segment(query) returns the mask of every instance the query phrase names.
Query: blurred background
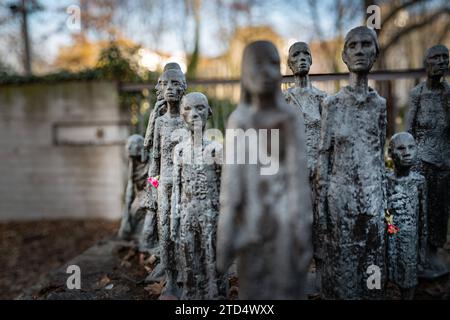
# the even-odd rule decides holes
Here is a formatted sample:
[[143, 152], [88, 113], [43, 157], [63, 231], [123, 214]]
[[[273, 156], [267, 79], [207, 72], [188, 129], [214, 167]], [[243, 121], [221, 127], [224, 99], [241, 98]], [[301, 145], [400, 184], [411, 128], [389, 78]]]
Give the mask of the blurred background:
[[155, 82], [166, 62], [178, 62], [187, 76], [189, 91], [201, 91], [207, 94], [215, 114], [208, 125], [223, 130], [228, 116], [239, 101], [239, 81], [242, 50], [247, 43], [261, 39], [270, 40], [277, 46], [282, 60], [281, 70], [285, 76], [283, 88], [287, 88], [292, 80], [286, 62], [289, 45], [297, 41], [309, 42], [314, 62], [311, 69], [313, 84], [331, 95], [346, 83], [347, 71], [341, 57], [344, 36], [353, 26], [364, 25], [373, 12], [366, 13], [369, 5], [378, 5], [381, 14], [380, 27], [377, 31], [382, 51], [374, 68], [371, 83], [388, 101], [388, 136], [403, 129], [409, 91], [423, 79], [422, 59], [425, 49], [438, 43], [450, 46], [450, 9], [448, 0], [401, 0], [387, 1], [349, 0], [150, 0], [0, 0], [0, 298], [11, 298], [51, 269], [77, 254], [102, 237], [116, 231], [121, 213], [126, 177], [125, 139], [132, 133], [144, 134], [148, 118], [155, 101]]

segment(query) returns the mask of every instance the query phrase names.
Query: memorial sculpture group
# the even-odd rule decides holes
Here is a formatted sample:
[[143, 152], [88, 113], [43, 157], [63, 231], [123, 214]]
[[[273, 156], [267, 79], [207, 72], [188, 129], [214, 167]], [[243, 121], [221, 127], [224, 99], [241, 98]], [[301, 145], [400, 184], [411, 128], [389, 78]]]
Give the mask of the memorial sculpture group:
[[[205, 95], [198, 92], [186, 93], [187, 85], [184, 74], [176, 63], [167, 64], [156, 86], [157, 101], [150, 117], [145, 137], [132, 134], [127, 143], [129, 166], [125, 206], [119, 237], [137, 242], [140, 251], [157, 252], [160, 262], [146, 280], [166, 282], [160, 299], [227, 299], [228, 273], [235, 260], [241, 299], [306, 299], [307, 273], [312, 263], [315, 267], [315, 290], [322, 299], [384, 299], [387, 281], [397, 285], [403, 299], [413, 299], [419, 278], [434, 280], [449, 272], [437, 252], [446, 241], [450, 204], [450, 87], [445, 78], [449, 63], [449, 50], [443, 45], [432, 46], [423, 57], [428, 79], [411, 90], [406, 132], [397, 133], [390, 139], [388, 153], [393, 162], [393, 170], [386, 168], [384, 152], [386, 136], [386, 100], [368, 85], [368, 75], [380, 52], [376, 32], [366, 27], [356, 27], [345, 36], [342, 58], [350, 73], [349, 84], [330, 97], [311, 85], [308, 75], [313, 59], [308, 44], [299, 41], [289, 48], [288, 64], [295, 78], [295, 85], [281, 92], [280, 58], [274, 45], [266, 40], [249, 44], [244, 50], [241, 77], [241, 102], [228, 120], [227, 131], [262, 132], [254, 146], [242, 139], [233, 144], [234, 135], [226, 136], [224, 144], [205, 135], [206, 124], [213, 111]], [[279, 170], [270, 174], [262, 174], [263, 161], [228, 161], [242, 156], [247, 160], [262, 150], [270, 153]]]

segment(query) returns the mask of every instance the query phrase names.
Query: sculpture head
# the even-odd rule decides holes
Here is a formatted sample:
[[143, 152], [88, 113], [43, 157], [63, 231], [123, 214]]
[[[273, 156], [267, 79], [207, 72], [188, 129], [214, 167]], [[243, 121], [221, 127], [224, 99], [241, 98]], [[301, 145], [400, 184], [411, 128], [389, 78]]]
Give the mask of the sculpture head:
[[187, 87], [185, 76], [181, 70], [182, 69], [166, 69], [161, 76], [161, 90], [165, 100], [168, 102], [179, 102], [186, 91]]
[[409, 133], [405, 132], [401, 132], [396, 134], [392, 136], [389, 146], [389, 156], [393, 159], [394, 165], [396, 169], [401, 168], [408, 168], [412, 167], [416, 159], [417, 153], [417, 148], [416, 143], [413, 136]]
[[379, 53], [379, 45], [376, 34], [374, 30], [364, 26], [360, 26], [352, 29], [347, 34], [345, 38], [343, 51], [342, 52], [342, 59], [347, 66], [350, 72], [357, 73], [368, 73], [374, 64]]
[[190, 131], [194, 131], [195, 128], [200, 128], [203, 130], [206, 126], [208, 120], [212, 114], [212, 110], [209, 105], [207, 97], [203, 94], [199, 92], [192, 92], [182, 97], [180, 108], [180, 114], [184, 121], [187, 127]]
[[445, 75], [448, 70], [449, 64], [449, 51], [447, 47], [443, 45], [436, 45], [431, 47], [427, 50], [425, 54], [423, 63], [425, 68], [427, 72], [427, 76], [431, 78], [437, 77], [441, 77], [445, 76]]
[[[164, 91], [165, 87], [163, 83], [162, 76], [162, 74], [158, 79], [157, 84], [155, 85], [157, 100], [163, 100], [164, 98]], [[173, 62], [169, 62], [171, 63], [168, 63], [164, 66], [163, 73], [167, 71], [168, 70], [177, 70], [181, 71], [181, 67], [177, 63]]]
[[280, 59], [276, 48], [273, 43], [266, 41], [258, 41], [248, 44], [244, 50], [242, 62], [241, 82], [242, 90], [242, 99], [248, 102], [250, 96], [270, 93], [274, 93], [278, 90], [280, 90], [281, 77], [280, 66]]
[[133, 134], [127, 139], [126, 148], [127, 153], [129, 157], [136, 158], [141, 158], [143, 147], [144, 142], [144, 138], [140, 135], [136, 134]]
[[312, 57], [309, 45], [303, 42], [295, 42], [289, 49], [288, 61], [287, 62], [289, 67], [294, 75], [304, 76], [308, 74], [312, 63]]

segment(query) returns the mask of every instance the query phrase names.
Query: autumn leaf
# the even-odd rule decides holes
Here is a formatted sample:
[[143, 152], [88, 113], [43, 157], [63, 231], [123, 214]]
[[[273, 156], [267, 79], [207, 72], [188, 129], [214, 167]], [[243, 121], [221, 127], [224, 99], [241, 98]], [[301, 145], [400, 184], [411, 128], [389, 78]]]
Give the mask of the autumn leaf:
[[149, 285], [144, 288], [144, 290], [148, 292], [151, 296], [159, 296], [161, 293], [164, 287], [165, 283], [164, 281], [160, 281]]

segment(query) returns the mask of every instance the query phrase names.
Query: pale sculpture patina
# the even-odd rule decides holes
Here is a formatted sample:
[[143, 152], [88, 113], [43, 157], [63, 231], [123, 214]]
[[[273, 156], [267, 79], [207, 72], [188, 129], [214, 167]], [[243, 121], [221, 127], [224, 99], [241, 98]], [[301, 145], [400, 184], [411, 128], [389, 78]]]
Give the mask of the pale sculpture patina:
[[312, 62], [311, 52], [308, 44], [301, 42], [296, 42], [289, 48], [288, 65], [295, 77], [295, 85], [291, 87], [284, 92], [284, 96], [287, 102], [295, 107], [305, 124], [308, 167], [312, 175], [317, 164], [320, 136], [321, 112], [321, 103], [326, 97], [326, 93], [312, 86], [308, 75]]
[[[261, 175], [261, 162], [254, 164], [230, 164], [227, 160], [223, 167], [223, 175], [221, 189], [221, 213], [219, 217], [217, 248], [217, 263], [219, 271], [225, 272], [236, 256], [239, 279], [239, 298], [244, 299], [305, 299], [306, 276], [312, 256], [312, 216], [311, 199], [308, 178], [304, 123], [299, 122], [292, 107], [284, 101], [280, 87], [281, 80], [279, 55], [274, 45], [267, 41], [258, 41], [248, 45], [244, 51], [242, 64], [241, 103], [229, 118], [227, 130], [267, 129], [270, 131], [279, 129], [279, 139], [269, 143], [279, 145], [279, 170], [273, 175]], [[247, 157], [251, 146], [244, 144]], [[225, 155], [235, 151], [225, 148]]]
[[217, 225], [219, 213], [219, 201], [222, 155], [222, 144], [209, 140], [204, 134], [207, 121], [212, 114], [207, 98], [202, 93], [194, 92], [184, 96], [181, 103], [180, 113], [185, 123], [187, 130], [184, 140], [174, 148], [174, 161], [171, 221], [171, 239], [179, 243], [179, 253], [182, 262], [179, 268], [180, 278], [183, 284], [181, 299], [217, 299], [226, 295], [225, 277], [217, 272], [216, 265], [216, 243]]
[[177, 267], [178, 263], [175, 253], [175, 244], [170, 238], [170, 203], [172, 191], [173, 179], [173, 149], [179, 141], [179, 137], [174, 136], [178, 129], [184, 128], [183, 120], [181, 119], [179, 111], [179, 105], [187, 87], [184, 74], [179, 70], [173, 69], [169, 69], [162, 74], [161, 79], [163, 87], [164, 97], [167, 107], [166, 113], [155, 120], [153, 143], [153, 148], [150, 161], [149, 177], [159, 180], [159, 186], [155, 188], [150, 187], [152, 191], [150, 199], [150, 210], [155, 210], [157, 213], [157, 223], [159, 244], [160, 266], [165, 272], [166, 280], [166, 284], [163, 292], [163, 296], [177, 296]]
[[411, 170], [416, 160], [417, 148], [413, 136], [405, 132], [394, 134], [389, 145], [389, 154], [394, 163], [394, 171], [387, 174], [387, 183], [388, 205], [391, 226], [388, 230], [387, 250], [388, 278], [400, 288], [403, 299], [413, 299], [418, 280], [418, 272], [425, 262], [426, 256], [427, 226], [427, 215], [426, 211], [427, 201], [426, 182], [423, 176]]
[[[163, 115], [167, 112], [167, 105], [164, 96], [164, 91], [168, 81], [163, 81], [162, 74], [158, 79], [157, 83], [155, 87], [157, 100], [153, 109], [150, 114], [142, 150], [142, 159], [153, 160], [152, 154], [155, 122], [157, 118]], [[153, 248], [158, 244], [158, 233], [157, 228], [156, 207], [151, 210], [149, 209], [146, 214], [143, 229], [139, 241], [140, 250], [143, 251]], [[169, 69], [181, 71], [181, 67], [176, 63], [167, 63], [164, 68], [163, 74]], [[157, 195], [152, 195], [152, 192], [157, 192], [151, 189], [148, 191], [147, 206], [149, 206], [151, 197]]]
[[[343, 88], [336, 94], [325, 99], [322, 112], [322, 131], [318, 169], [319, 217], [326, 222], [323, 231], [326, 236], [324, 259], [322, 270], [322, 294], [325, 299], [361, 299], [382, 298], [384, 294], [384, 286], [386, 277], [385, 250], [386, 226], [384, 220], [386, 205], [384, 150], [386, 131], [386, 101], [368, 86], [368, 74], [379, 53], [379, 46], [375, 32], [367, 27], [358, 27], [353, 29], [346, 35], [342, 57], [350, 72], [349, 85]], [[366, 284], [371, 270], [380, 270], [380, 290]]]
[[424, 278], [433, 279], [447, 274], [449, 271], [445, 264], [437, 254], [438, 248], [443, 247], [447, 239], [447, 230], [450, 206], [450, 84], [444, 79], [449, 65], [449, 51], [444, 45], [437, 45], [428, 49], [424, 58], [424, 63], [427, 73], [427, 80], [414, 88], [410, 94], [409, 111], [407, 123], [408, 131], [415, 137], [418, 147], [418, 170], [425, 178], [427, 182], [428, 195], [428, 253], [427, 264], [422, 275]]
[[320, 271], [322, 263], [323, 255], [324, 234], [320, 231], [318, 215], [316, 210], [317, 204], [317, 196], [315, 190], [315, 183], [314, 178], [318, 157], [321, 127], [321, 103], [326, 97], [326, 93], [312, 86], [308, 75], [312, 62], [312, 56], [308, 44], [301, 42], [296, 42], [289, 48], [289, 52], [287, 64], [293, 73], [295, 78], [295, 85], [291, 87], [284, 92], [284, 97], [289, 104], [294, 106], [300, 119], [305, 125], [307, 156], [313, 207], [314, 214], [313, 231], [314, 261], [315, 260], [317, 282], [320, 287]]
[[142, 229], [147, 209], [145, 205], [146, 198], [146, 194], [148, 166], [148, 162], [146, 158], [142, 159], [141, 155], [143, 147], [144, 140], [142, 136], [136, 134], [129, 137], [127, 141], [126, 148], [129, 161], [128, 170], [128, 176], [124, 208], [121, 224], [119, 231], [119, 237], [128, 240], [138, 240], [142, 231]]

